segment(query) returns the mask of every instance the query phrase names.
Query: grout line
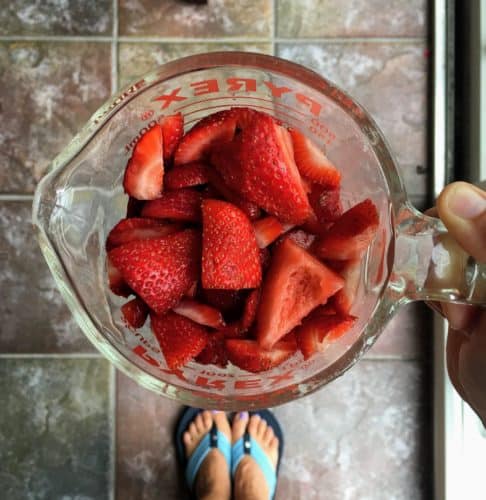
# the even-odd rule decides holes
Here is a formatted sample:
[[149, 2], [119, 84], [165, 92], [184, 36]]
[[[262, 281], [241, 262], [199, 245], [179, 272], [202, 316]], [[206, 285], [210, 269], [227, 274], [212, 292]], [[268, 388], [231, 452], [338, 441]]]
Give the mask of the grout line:
[[113, 36], [111, 46], [111, 63], [112, 61], [111, 70], [111, 93], [114, 94], [118, 89], [118, 0], [113, 0]]
[[[364, 43], [377, 43], [397, 44], [420, 43], [427, 43], [427, 37], [375, 37], [371, 38], [365, 37], [352, 37], [344, 38], [323, 36], [318, 38], [293, 38], [273, 37], [273, 43], [302, 44], [311, 44], [334, 43], [341, 44]], [[165, 37], [138, 37], [116, 36], [117, 42], [142, 43], [169, 43], [174, 44], [203, 43], [208, 44], [233, 43], [237, 44], [246, 43], [268, 43], [270, 39], [263, 37], [229, 37], [209, 38], [193, 38], [187, 37], [183, 38]], [[113, 36], [4, 36], [0, 36], [0, 42], [5, 41], [25, 41], [48, 42], [113, 42]]]
[[273, 0], [272, 5], [271, 27], [271, 36], [270, 34], [272, 50], [272, 55], [276, 56], [276, 44], [275, 40], [276, 36], [276, 27], [277, 17], [276, 12], [277, 4], [277, 0]]
[[109, 483], [109, 496], [110, 500], [115, 500], [116, 490], [116, 453], [117, 449], [116, 434], [116, 420], [117, 422], [116, 413], [117, 408], [116, 399], [117, 385], [116, 368], [110, 363], [109, 394], [109, 412], [110, 434], [110, 443], [109, 450], [110, 458]]
[[389, 355], [369, 354], [360, 359], [363, 361], [375, 361], [380, 362], [384, 361], [405, 362], [419, 362], [424, 360], [424, 357], [416, 356]]
[[34, 195], [32, 194], [18, 194], [0, 193], [0, 201], [33, 201]]
[[35, 353], [0, 353], [0, 359], [105, 359], [100, 353]]

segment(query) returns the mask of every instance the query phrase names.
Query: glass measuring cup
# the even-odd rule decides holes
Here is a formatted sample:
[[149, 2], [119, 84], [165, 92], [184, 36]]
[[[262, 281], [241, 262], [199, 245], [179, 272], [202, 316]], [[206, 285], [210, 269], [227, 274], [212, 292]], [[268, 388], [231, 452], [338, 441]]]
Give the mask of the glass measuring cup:
[[[341, 374], [363, 356], [399, 307], [413, 300], [437, 300], [479, 304], [486, 302], [486, 269], [467, 256], [449, 236], [441, 223], [418, 212], [409, 204], [393, 159], [380, 131], [362, 107], [334, 85], [306, 68], [275, 57], [239, 52], [223, 52], [197, 55], [168, 63], [126, 88], [98, 110], [72, 142], [55, 160], [48, 175], [40, 182], [34, 198], [33, 219], [41, 248], [65, 300], [88, 338], [118, 368], [144, 386], [190, 406], [234, 410], [274, 406], [310, 393]], [[180, 370], [168, 369], [148, 325], [136, 332], [127, 329], [121, 319], [119, 308], [124, 301], [110, 292], [107, 284], [105, 241], [109, 230], [125, 215], [127, 198], [122, 189], [124, 168], [139, 137], [163, 115], [182, 112], [187, 129], [205, 115], [235, 106], [246, 106], [269, 113], [288, 125], [299, 129], [324, 148], [331, 160], [341, 170], [343, 199], [345, 209], [368, 197], [377, 205], [380, 215], [379, 231], [362, 264], [361, 283], [352, 313], [359, 318], [352, 330], [325, 350], [305, 362], [299, 353], [275, 369], [259, 374], [250, 374], [231, 366], [225, 369], [192, 363]]]

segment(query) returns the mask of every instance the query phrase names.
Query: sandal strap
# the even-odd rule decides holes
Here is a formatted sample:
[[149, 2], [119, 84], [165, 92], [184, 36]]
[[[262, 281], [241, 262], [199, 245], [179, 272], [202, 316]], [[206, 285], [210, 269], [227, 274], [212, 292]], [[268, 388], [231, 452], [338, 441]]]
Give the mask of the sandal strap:
[[275, 468], [271, 463], [267, 455], [263, 450], [257, 441], [252, 438], [247, 432], [246, 434], [234, 444], [232, 448], [232, 466], [231, 471], [233, 479], [237, 468], [245, 454], [250, 455], [255, 461], [263, 472], [266, 481], [268, 485], [270, 494], [269, 497], [271, 500], [274, 496], [277, 482], [277, 477]]
[[186, 481], [191, 490], [193, 489], [194, 482], [202, 463], [211, 449], [215, 448], [221, 451], [229, 467], [231, 463], [231, 445], [226, 435], [218, 430], [214, 423], [213, 426], [209, 433], [204, 436], [188, 460], [185, 473]]

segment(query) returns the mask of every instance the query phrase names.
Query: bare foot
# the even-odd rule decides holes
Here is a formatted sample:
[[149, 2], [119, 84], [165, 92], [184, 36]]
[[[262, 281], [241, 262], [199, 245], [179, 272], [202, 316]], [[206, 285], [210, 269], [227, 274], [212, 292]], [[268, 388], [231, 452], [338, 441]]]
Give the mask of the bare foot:
[[[257, 441], [269, 459], [274, 468], [276, 468], [278, 457], [278, 448], [279, 442], [273, 431], [261, 417], [257, 415], [253, 415], [249, 418], [247, 412], [243, 412], [236, 415], [232, 426], [232, 444], [236, 443], [244, 434], [247, 427], [250, 436]], [[264, 475], [258, 464], [254, 460], [251, 456], [245, 455], [241, 460], [235, 472], [234, 483], [234, 492], [236, 500], [269, 500], [269, 488]]]
[[[230, 475], [228, 465], [223, 455], [217, 448], [211, 449], [201, 465], [196, 477], [194, 491], [198, 499], [205, 500], [230, 500], [231, 488]], [[196, 448], [201, 440], [211, 429], [214, 421], [218, 429], [227, 437], [229, 442], [231, 442], [231, 429], [225, 413], [223, 412], [216, 412], [204, 411], [196, 416], [193, 422], [191, 422], [187, 430], [183, 435], [183, 442], [185, 446], [186, 456], [189, 458]]]

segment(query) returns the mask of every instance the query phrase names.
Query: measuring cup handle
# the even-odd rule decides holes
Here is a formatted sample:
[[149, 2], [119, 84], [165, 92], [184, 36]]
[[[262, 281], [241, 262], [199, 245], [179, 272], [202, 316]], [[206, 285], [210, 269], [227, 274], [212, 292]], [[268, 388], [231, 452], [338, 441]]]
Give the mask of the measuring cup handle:
[[389, 284], [392, 292], [406, 300], [420, 300], [450, 302], [486, 306], [486, 263], [479, 263], [464, 251], [455, 239], [450, 235], [440, 219], [426, 216], [407, 203], [400, 211], [396, 220], [395, 255]]

